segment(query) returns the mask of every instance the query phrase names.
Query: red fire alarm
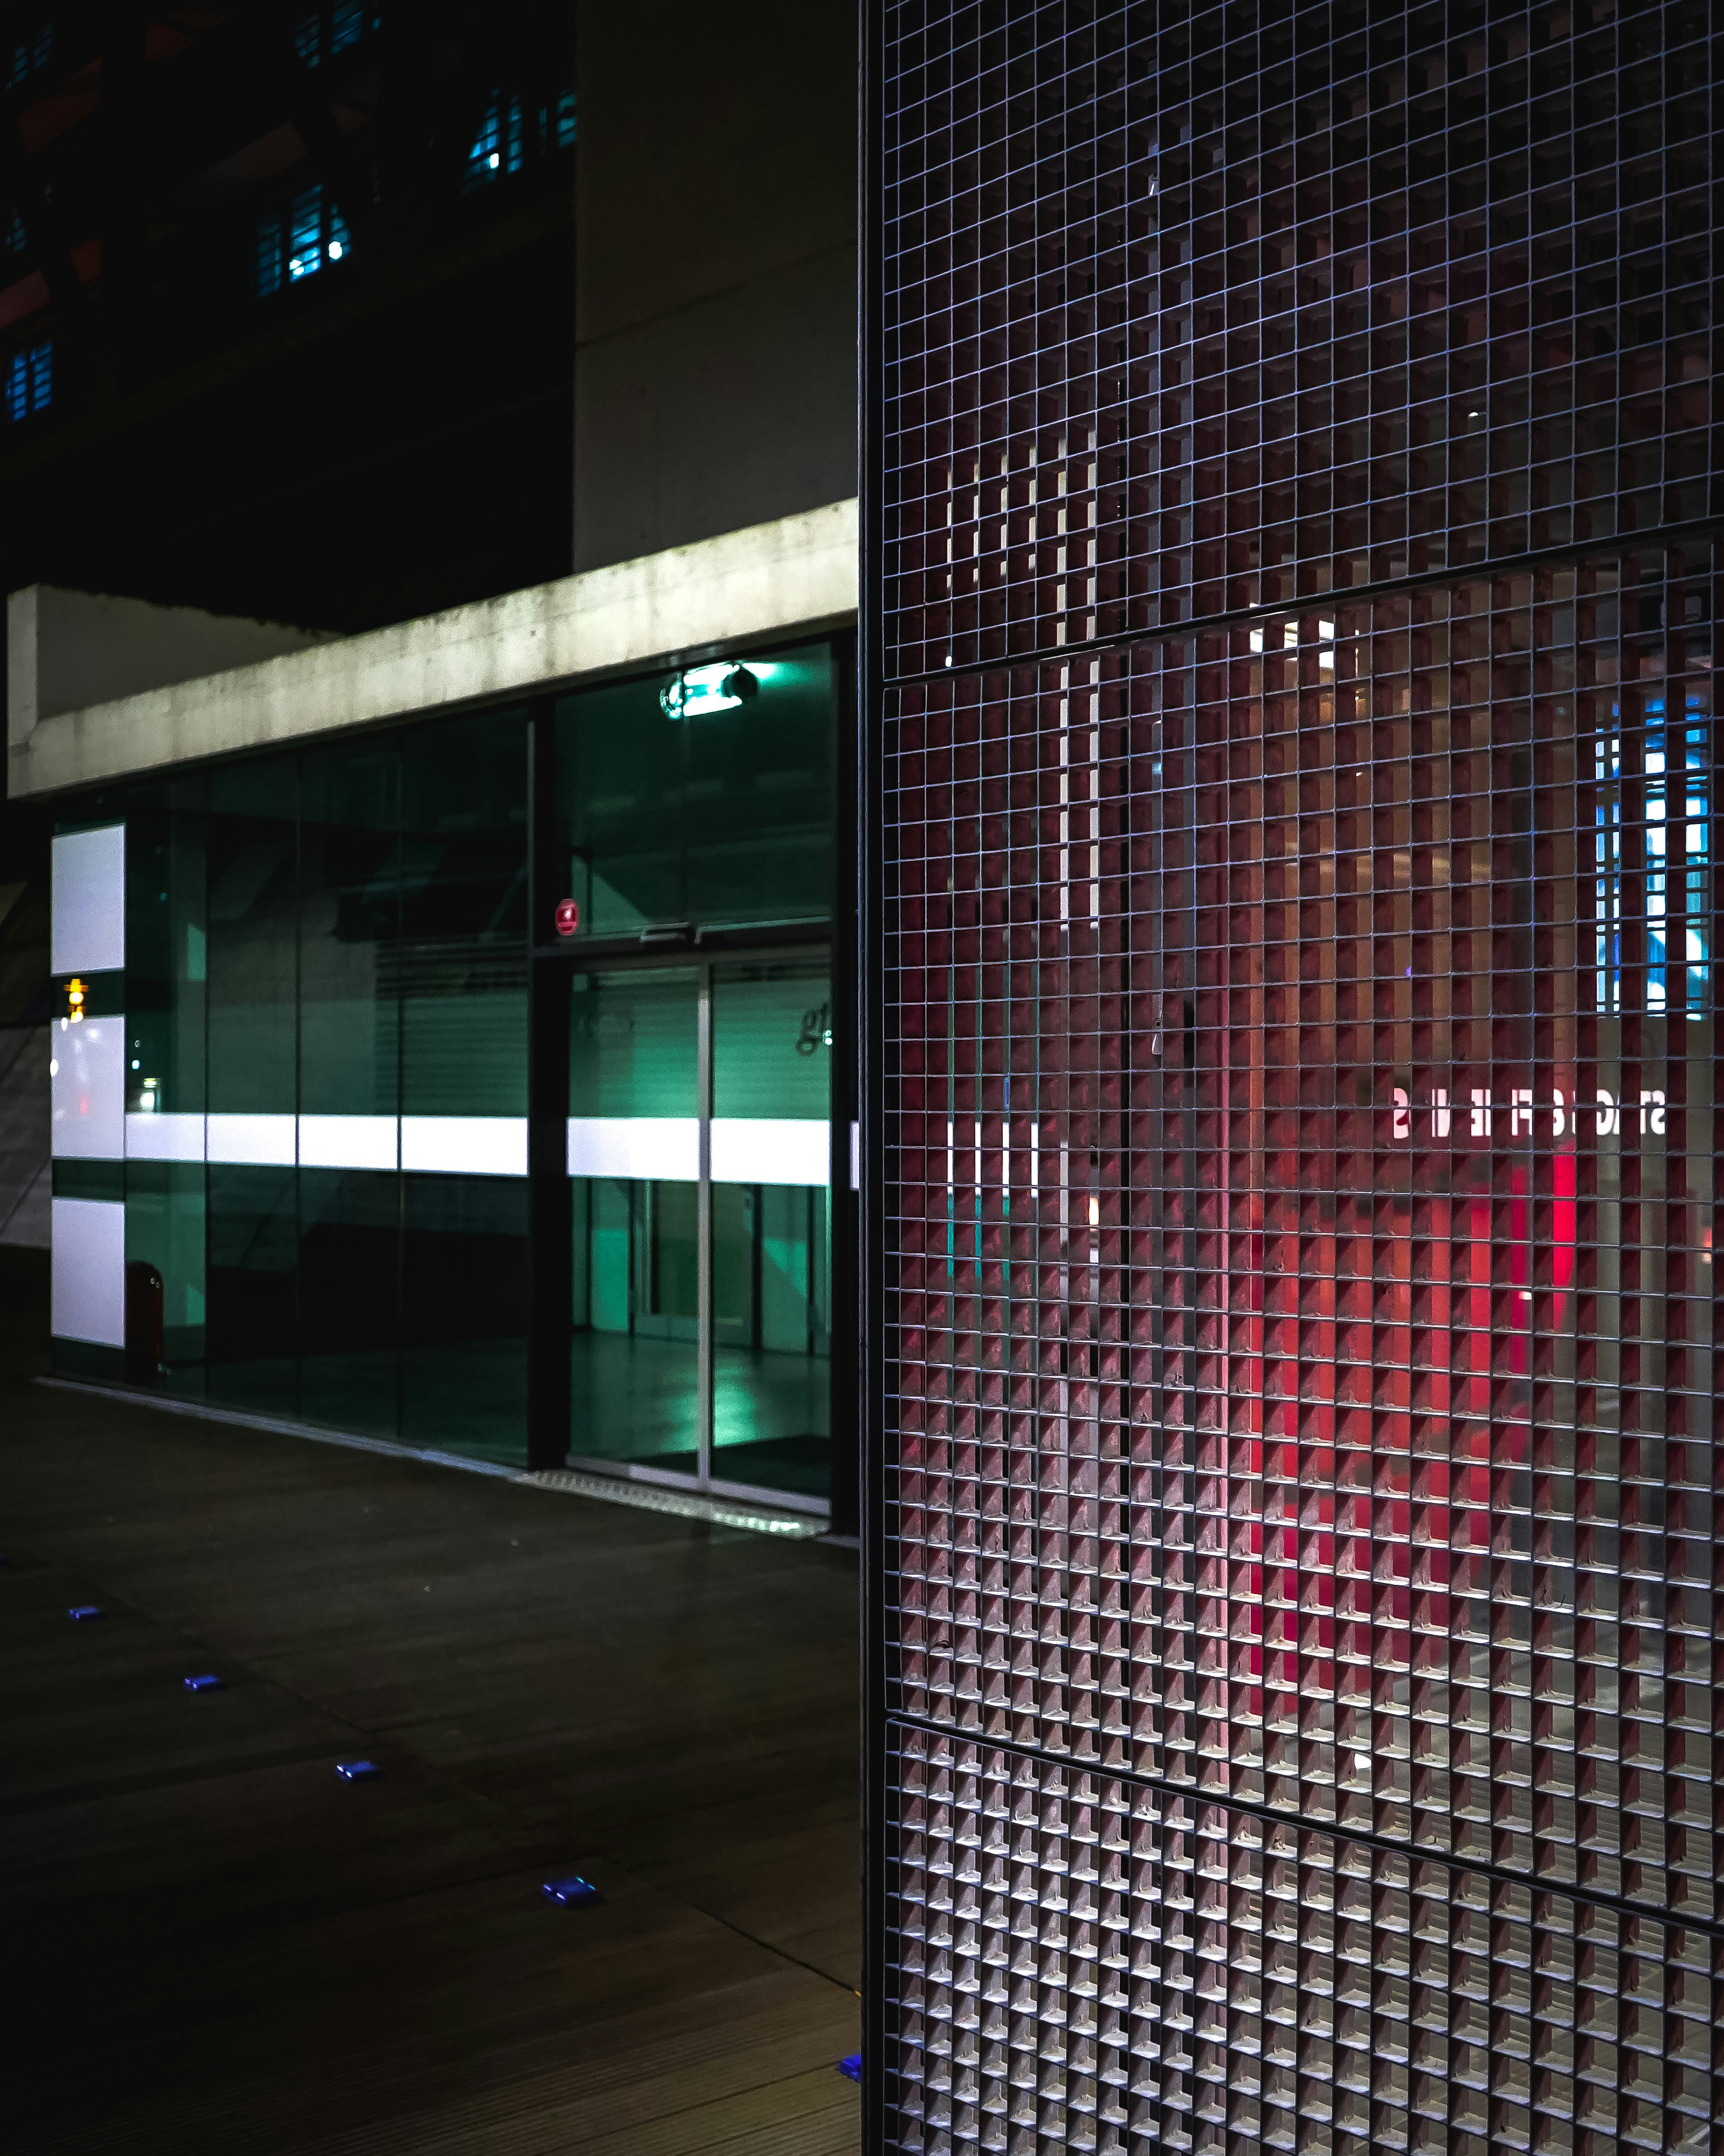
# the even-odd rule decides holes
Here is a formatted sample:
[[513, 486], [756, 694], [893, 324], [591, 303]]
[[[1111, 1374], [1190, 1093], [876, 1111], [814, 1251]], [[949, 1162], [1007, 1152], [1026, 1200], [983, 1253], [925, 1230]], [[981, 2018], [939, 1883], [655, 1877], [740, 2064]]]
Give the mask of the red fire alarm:
[[560, 936], [571, 937], [578, 931], [580, 917], [578, 904], [573, 898], [566, 898], [557, 903], [555, 912], [556, 928]]

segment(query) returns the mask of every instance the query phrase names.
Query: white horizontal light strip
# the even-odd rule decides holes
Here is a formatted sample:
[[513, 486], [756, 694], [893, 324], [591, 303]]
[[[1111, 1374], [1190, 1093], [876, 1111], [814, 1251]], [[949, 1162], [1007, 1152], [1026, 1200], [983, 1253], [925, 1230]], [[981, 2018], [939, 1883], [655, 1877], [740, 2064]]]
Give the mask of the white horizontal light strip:
[[301, 1116], [298, 1121], [298, 1159], [301, 1168], [393, 1171], [398, 1164], [399, 1119], [391, 1116]]
[[135, 1159], [195, 1162], [206, 1159], [220, 1165], [266, 1165], [393, 1171], [398, 1164], [411, 1172], [524, 1176], [526, 1171], [526, 1122], [521, 1117], [418, 1117], [213, 1114], [207, 1117], [191, 1114], [133, 1112], [126, 1116], [126, 1157]]
[[278, 1115], [212, 1113], [206, 1119], [206, 1157], [212, 1164], [294, 1166], [296, 1159], [296, 1119], [292, 1114]]
[[205, 1119], [202, 1115], [176, 1112], [131, 1112], [126, 1116], [126, 1155], [128, 1159], [200, 1163], [205, 1158]]
[[711, 1173], [715, 1183], [826, 1187], [829, 1179], [831, 1129], [828, 1122], [809, 1119], [714, 1118], [711, 1127]]
[[571, 1117], [568, 1123], [567, 1164], [570, 1176], [645, 1180], [695, 1182], [699, 1180], [699, 1121], [694, 1117]]
[[527, 1122], [526, 1117], [404, 1116], [401, 1124], [401, 1167], [407, 1172], [526, 1177], [527, 1171]]
[[[524, 1177], [527, 1172], [527, 1122], [525, 1117], [247, 1115], [132, 1112], [124, 1116], [125, 1155], [130, 1159], [393, 1172]], [[573, 1117], [567, 1123], [567, 1172], [572, 1176], [682, 1182], [699, 1180], [699, 1122], [695, 1117]], [[713, 1178], [720, 1183], [825, 1187], [829, 1175], [830, 1126], [810, 1118], [716, 1118], [711, 1124]]]

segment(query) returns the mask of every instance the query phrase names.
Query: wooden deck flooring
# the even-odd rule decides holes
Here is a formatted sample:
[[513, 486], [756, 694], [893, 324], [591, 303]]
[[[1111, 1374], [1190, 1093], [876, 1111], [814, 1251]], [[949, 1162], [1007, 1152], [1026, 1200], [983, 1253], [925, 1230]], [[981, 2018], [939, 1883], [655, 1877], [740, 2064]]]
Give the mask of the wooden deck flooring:
[[[859, 2041], [855, 1562], [844, 1553], [38, 1387], [40, 1312], [20, 1309], [16, 1259], [0, 1278], [0, 1928], [7, 1978], [3, 2146], [11, 2151], [372, 2156], [380, 2151], [602, 2156], [839, 2156], [858, 2147], [858, 2092], [835, 2068]], [[563, 1910], [542, 1900], [540, 1881], [567, 1870], [592, 1877], [603, 1901]], [[341, 1783], [336, 1759], [375, 1758], [381, 1780]], [[227, 1690], [195, 1697], [182, 1680], [201, 1669], [223, 1675]], [[70, 1623], [78, 1602], [101, 1605], [101, 1622]]]

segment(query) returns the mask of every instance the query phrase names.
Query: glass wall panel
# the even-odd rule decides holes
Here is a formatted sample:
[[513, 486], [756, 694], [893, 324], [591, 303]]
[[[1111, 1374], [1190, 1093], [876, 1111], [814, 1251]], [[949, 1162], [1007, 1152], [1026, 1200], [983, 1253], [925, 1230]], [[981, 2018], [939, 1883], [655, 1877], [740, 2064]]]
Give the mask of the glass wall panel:
[[208, 1103], [210, 1112], [225, 1115], [294, 1113], [297, 1106], [298, 938], [296, 863], [298, 778], [295, 758], [283, 756], [218, 771], [210, 777], [208, 834]]
[[402, 1435], [406, 1442], [517, 1464], [522, 1462], [526, 1413], [526, 1348], [529, 1306], [527, 1187], [524, 1178], [409, 1173], [403, 1178]]
[[559, 707], [558, 757], [566, 839], [571, 852], [569, 894], [580, 904], [582, 935], [628, 934], [651, 923], [743, 924], [824, 918], [830, 912], [835, 674], [829, 647], [821, 644], [690, 672], [610, 684], [566, 698]]
[[399, 1177], [367, 1170], [331, 1170], [301, 1167], [298, 1172], [299, 1412], [307, 1419], [351, 1431], [393, 1438], [398, 1430], [399, 1378], [397, 1345], [399, 1316]]
[[[290, 1416], [296, 1414], [297, 1206], [290, 1124], [261, 1125], [253, 1118], [291, 1118], [298, 1105], [297, 759], [285, 756], [217, 772], [210, 776], [207, 849], [207, 1103], [212, 1117], [222, 1119], [208, 1180], [207, 1345], [208, 1397], [250, 1410]], [[273, 1165], [254, 1158], [272, 1140], [279, 1152]]]
[[680, 921], [689, 918], [684, 869], [684, 760], [685, 730], [665, 719], [653, 680], [610, 684], [564, 700], [558, 711], [558, 770], [572, 860], [569, 893], [580, 906], [582, 933], [600, 937], [629, 932], [646, 924]]
[[698, 979], [693, 969], [577, 974], [571, 987], [570, 1143], [574, 1245], [572, 1454], [692, 1473], [697, 1470], [700, 1414], [698, 1184], [699, 1158]]
[[712, 980], [713, 1476], [824, 1498], [829, 1485], [830, 1335], [828, 1176], [832, 1039], [829, 979], [824, 961], [715, 968]]
[[207, 957], [206, 882], [206, 781], [202, 777], [133, 790], [126, 808], [126, 911], [125, 1006], [129, 1023], [127, 1109], [131, 1113], [202, 1114], [205, 1107]]
[[402, 920], [394, 964], [403, 1001], [403, 1113], [423, 1116], [522, 1116], [526, 1113], [526, 720], [519, 712], [505, 712], [419, 728], [408, 737], [403, 762], [401, 834], [398, 870]]
[[138, 1318], [144, 1321], [144, 1336], [129, 1338], [127, 1378], [133, 1383], [153, 1384], [190, 1398], [203, 1394], [207, 1311], [205, 1173], [203, 1163], [136, 1159], [126, 1163], [125, 1192], [129, 1336], [139, 1334]]
[[441, 1172], [407, 1174], [404, 1183], [402, 1434], [408, 1441], [518, 1463], [525, 1444], [528, 1259], [526, 1179], [462, 1170], [495, 1158], [497, 1121], [526, 1115], [526, 720], [520, 712], [499, 712], [417, 729], [406, 741], [400, 850], [401, 932], [393, 962], [402, 998], [403, 1111], [417, 1132], [403, 1165], [432, 1161]]
[[525, 720], [515, 711], [331, 744], [131, 793], [128, 801], [128, 1309], [140, 1312], [132, 1377], [249, 1409], [518, 1460], [524, 1449], [526, 1279]]
[[296, 1175], [293, 1168], [211, 1163], [207, 1172], [208, 1265], [207, 1394], [212, 1400], [252, 1412], [292, 1417], [298, 1413], [296, 1356], [298, 1330], [298, 1230]]
[[393, 1116], [398, 1112], [400, 1033], [393, 962], [400, 931], [400, 752], [393, 741], [370, 738], [307, 752], [300, 765], [299, 855], [300, 1108], [301, 1116]]
[[128, 1118], [149, 1116], [148, 1125], [131, 1124], [125, 1178], [130, 1380], [195, 1396], [203, 1391], [207, 1300], [203, 1119], [206, 1103], [206, 779], [198, 776], [133, 790], [126, 803], [126, 963], [124, 999], [127, 1020], [126, 1105]]
[[681, 722], [687, 759], [684, 796], [690, 808], [687, 848], [688, 915], [702, 923], [751, 923], [826, 917], [832, 907], [833, 762], [835, 739], [835, 678], [830, 652], [823, 644], [744, 663], [743, 671], [758, 681], [757, 689], [733, 711]]

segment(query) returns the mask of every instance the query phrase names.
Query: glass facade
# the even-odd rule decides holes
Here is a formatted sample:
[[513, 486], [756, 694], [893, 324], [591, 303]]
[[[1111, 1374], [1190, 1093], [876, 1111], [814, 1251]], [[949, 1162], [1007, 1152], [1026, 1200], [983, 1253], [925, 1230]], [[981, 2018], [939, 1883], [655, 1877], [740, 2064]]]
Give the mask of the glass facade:
[[1414, 2152], [1711, 2150], [1720, 2131], [1718, 1419], [1714, 1351], [1716, 454], [1707, 436], [1715, 45], [1696, 6], [1569, 8], [970, 13], [877, 9], [874, 498], [884, 625], [864, 726], [879, 734], [880, 1081], [865, 1141], [885, 1173], [876, 1272], [882, 1491], [875, 1666], [882, 1702], [870, 2097], [881, 2145], [909, 2151]]
[[[558, 760], [572, 876], [583, 936], [603, 937], [681, 923], [709, 928], [824, 921], [832, 913], [835, 672], [831, 647], [823, 644], [695, 670], [721, 678], [687, 693], [688, 675], [656, 676], [595, 688], [565, 700], [558, 711]], [[725, 685], [741, 674], [734, 696]]]
[[[124, 1105], [99, 1130], [80, 1106], [60, 1142], [54, 1190], [64, 1202], [123, 1209], [125, 1310], [56, 1346], [64, 1373], [120, 1377], [228, 1408], [526, 1465], [532, 1281], [528, 1147], [530, 713], [520, 707], [334, 740], [131, 786], [92, 804], [90, 820], [122, 839], [126, 966], [83, 979], [88, 1026], [66, 1049], [68, 1082], [102, 1053], [124, 1013]], [[567, 1172], [572, 1209], [570, 1454], [609, 1468], [742, 1481], [818, 1503], [829, 1481], [830, 993], [818, 950], [831, 911], [835, 672], [825, 643], [719, 665], [731, 695], [665, 672], [549, 700], [536, 708], [557, 743], [557, 849], [581, 926], [556, 945], [555, 993], [569, 1002]]]
[[115, 801], [126, 826], [126, 1075], [124, 1188], [129, 1375], [172, 1392], [235, 1409], [514, 1460], [521, 1451], [527, 1317], [524, 1119], [526, 1009], [525, 716], [517, 710], [335, 743], [131, 788]]
[[557, 711], [560, 835], [579, 921], [567, 947], [571, 978], [570, 1168], [574, 1181], [572, 1457], [764, 1487], [804, 1502], [824, 1499], [831, 1476], [829, 1167], [833, 1091], [831, 989], [826, 961], [806, 937], [824, 934], [832, 911], [836, 685], [833, 652], [824, 643], [580, 691]]

